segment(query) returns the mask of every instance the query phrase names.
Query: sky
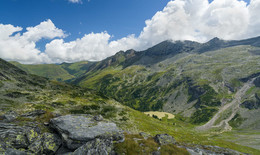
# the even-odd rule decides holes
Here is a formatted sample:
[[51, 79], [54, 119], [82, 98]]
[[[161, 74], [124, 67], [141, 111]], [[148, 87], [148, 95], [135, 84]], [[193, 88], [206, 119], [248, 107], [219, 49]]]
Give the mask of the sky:
[[139, 51], [144, 50], [165, 40], [189, 40], [201, 42], [205, 42], [215, 37], [227, 40], [235, 40], [253, 37], [260, 36], [260, 0], [200, 0], [95, 0], [0, 0], [0, 58], [10, 61], [17, 61], [21, 63], [30, 64], [73, 62], [86, 60], [93, 61], [98, 61], [114, 54], [121, 50], [135, 49]]

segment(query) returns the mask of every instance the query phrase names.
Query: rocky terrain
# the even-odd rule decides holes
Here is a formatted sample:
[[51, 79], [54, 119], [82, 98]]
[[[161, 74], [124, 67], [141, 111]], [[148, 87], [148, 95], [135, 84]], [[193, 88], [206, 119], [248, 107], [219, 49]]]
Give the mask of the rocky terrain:
[[[0, 153], [8, 155], [51, 154], [63, 154], [80, 155], [84, 154], [91, 155], [98, 154], [102, 155], [115, 154], [131, 154], [130, 151], [138, 151], [136, 150], [126, 150], [128, 149], [120, 146], [121, 143], [126, 143], [130, 141], [129, 139], [125, 142], [125, 137], [123, 131], [117, 127], [115, 123], [104, 121], [101, 115], [96, 116], [86, 115], [72, 115], [58, 116], [50, 120], [50, 122], [44, 122], [47, 127], [48, 125], [49, 131], [44, 133], [38, 126], [31, 122], [28, 122], [22, 126], [14, 124], [15, 122], [9, 119], [10, 117], [14, 118], [19, 117], [13, 111], [2, 116], [4, 118], [0, 124], [0, 136], [1, 140], [0, 147]], [[140, 133], [139, 137], [131, 139], [137, 142], [142, 148], [138, 154], [181, 154], [192, 154], [196, 155], [201, 153], [206, 154], [235, 154], [239, 155], [244, 154], [233, 150], [218, 147], [198, 145], [188, 146], [178, 144], [174, 138], [167, 134], [158, 134], [154, 137], [151, 136], [145, 133]], [[33, 111], [33, 115], [23, 115], [22, 117], [34, 117], [45, 114], [45, 111]], [[154, 142], [154, 146], [145, 146], [146, 141]], [[139, 143], [138, 141], [142, 142], [144, 143]]]

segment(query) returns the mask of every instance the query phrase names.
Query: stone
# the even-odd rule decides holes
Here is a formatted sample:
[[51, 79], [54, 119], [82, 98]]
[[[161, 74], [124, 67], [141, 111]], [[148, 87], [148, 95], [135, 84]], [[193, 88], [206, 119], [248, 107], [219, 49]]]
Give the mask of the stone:
[[27, 148], [27, 147], [29, 144], [25, 135], [25, 132], [26, 128], [18, 126], [13, 124], [7, 123], [0, 123], [0, 140], [5, 143], [8, 147], [11, 146], [17, 149], [22, 148]]
[[97, 115], [92, 118], [96, 121], [103, 121], [103, 119], [102, 115]]
[[37, 137], [37, 140], [36, 140], [28, 147], [29, 151], [33, 152], [35, 154], [46, 154], [51, 155], [56, 153], [59, 148], [61, 144], [61, 140], [58, 136], [58, 135], [50, 133], [45, 133]]
[[158, 155], [162, 154], [158, 151], [154, 151], [153, 153], [152, 151], [152, 155]]
[[46, 113], [46, 111], [42, 110], [33, 110], [35, 111], [31, 111], [21, 115], [23, 117], [34, 117], [42, 115]]
[[13, 146], [18, 149], [21, 148], [26, 148], [29, 144], [26, 137], [24, 133], [20, 133], [16, 135], [16, 137], [12, 142], [12, 146]]
[[71, 154], [69, 155], [73, 154], [72, 150], [71, 150], [66, 147], [62, 145], [57, 151], [55, 154], [58, 155], [62, 155]]
[[124, 140], [124, 136], [121, 130], [117, 127], [115, 123], [101, 121], [97, 121], [93, 119], [93, 116], [87, 115], [65, 115], [67, 116], [63, 116], [51, 119], [50, 124], [50, 126], [60, 134], [63, 142], [69, 149], [74, 150], [78, 148], [87, 142], [92, 140], [96, 138], [105, 139], [111, 138], [115, 141], [122, 141]]
[[193, 145], [193, 147], [183, 147], [186, 148], [188, 152], [192, 155], [206, 155], [210, 154], [215, 155], [244, 155], [246, 154], [237, 151], [226, 148], [218, 147], [219, 146], [203, 145]]
[[140, 135], [146, 140], [150, 137], [152, 137], [150, 135], [144, 132], [140, 132], [139, 135]]
[[28, 140], [29, 144], [31, 144], [37, 139], [40, 134], [36, 129], [32, 128], [32, 129], [26, 131], [26, 136]]
[[101, 139], [97, 138], [93, 140], [88, 142], [87, 143], [76, 150], [74, 151], [73, 155], [95, 155], [93, 154], [102, 155], [109, 155], [112, 151], [113, 145], [112, 138], [108, 139]]
[[59, 148], [61, 144], [62, 143], [60, 137], [59, 139], [58, 135], [50, 133], [44, 133], [42, 137], [43, 137], [43, 144], [42, 142], [43, 148], [43, 152], [46, 154], [55, 154], [55, 153]]
[[29, 155], [29, 154], [23, 151], [18, 150], [10, 148], [9, 148], [5, 151], [4, 155]]
[[39, 136], [36, 141], [34, 141], [30, 146], [29, 144], [28, 150], [35, 154], [43, 154], [43, 147], [42, 142], [43, 144], [43, 137], [41, 136]]
[[6, 148], [6, 144], [2, 142], [0, 142], [0, 154], [4, 153]]
[[157, 143], [161, 145], [174, 144], [176, 143], [176, 140], [171, 136], [167, 134], [157, 134], [154, 138]]
[[17, 118], [18, 114], [17, 113], [13, 111], [10, 111], [5, 114], [1, 116], [0, 117], [1, 119], [0, 120], [3, 122], [8, 123], [12, 122]]

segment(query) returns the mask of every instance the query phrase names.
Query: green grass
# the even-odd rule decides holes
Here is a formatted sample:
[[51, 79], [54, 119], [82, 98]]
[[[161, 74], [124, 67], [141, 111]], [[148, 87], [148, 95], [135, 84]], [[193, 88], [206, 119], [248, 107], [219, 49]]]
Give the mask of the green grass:
[[228, 122], [230, 126], [234, 128], [238, 128], [242, 123], [242, 122], [246, 120], [247, 119], [245, 119], [240, 116], [241, 115], [237, 113], [232, 119]]
[[164, 155], [186, 155], [190, 154], [185, 150], [187, 149], [180, 148], [175, 145], [171, 144], [161, 146], [155, 142], [153, 138], [151, 137], [150, 137], [147, 139], [145, 139], [141, 136], [137, 134], [131, 134], [133, 135], [127, 134], [125, 134], [125, 140], [123, 143], [119, 143], [115, 145], [115, 151], [119, 154], [133, 155], [140, 154], [140, 155], [151, 154], [159, 149], [157, 148], [159, 147], [161, 148], [159, 152]]
[[70, 74], [64, 69], [60, 66], [55, 64], [45, 64], [33, 65], [29, 65], [21, 64], [16, 62], [12, 62], [13, 64], [22, 69], [28, 72], [29, 73], [44, 77], [46, 77], [52, 80], [53, 80], [63, 81], [68, 80], [73, 78], [76, 77]]
[[184, 123], [183, 121], [175, 120], [169, 120], [166, 122], [155, 119], [148, 116], [142, 113], [128, 108], [128, 112], [130, 116], [130, 121], [126, 124], [121, 125], [124, 129], [129, 130], [137, 132], [137, 133], [142, 131], [150, 134], [154, 136], [157, 134], [161, 134], [166, 133], [173, 136], [181, 145], [183, 143], [192, 145], [193, 144], [209, 145], [218, 146], [235, 150], [242, 152], [256, 155], [260, 153], [260, 151], [249, 147], [240, 145], [226, 140], [220, 139], [221, 133], [219, 133], [216, 137], [216, 133], [206, 132], [198, 132], [194, 130], [195, 126], [188, 123]]

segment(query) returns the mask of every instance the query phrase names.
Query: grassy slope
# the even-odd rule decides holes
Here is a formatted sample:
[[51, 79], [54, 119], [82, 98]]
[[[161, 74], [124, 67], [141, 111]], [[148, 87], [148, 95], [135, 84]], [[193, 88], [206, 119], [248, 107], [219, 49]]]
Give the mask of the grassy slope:
[[[127, 128], [125, 129], [133, 129], [137, 131], [141, 131], [149, 133], [152, 135], [155, 135], [159, 133], [167, 133], [175, 137], [176, 140], [180, 143], [196, 144], [211, 145], [219, 146], [229, 148], [243, 152], [253, 154], [259, 154], [260, 152], [260, 151], [249, 147], [239, 145], [229, 141], [227, 138], [225, 140], [221, 139], [227, 135], [231, 137], [233, 133], [219, 133], [217, 132], [213, 134], [214, 133], [206, 132], [197, 132], [193, 130], [193, 126], [189, 124], [184, 123], [175, 119], [166, 121], [161, 121], [147, 116], [140, 112], [128, 108], [128, 112], [130, 116], [131, 119], [128, 121], [132, 123], [127, 124]], [[175, 125], [172, 124], [174, 123]]]
[[53, 80], [64, 81], [76, 77], [70, 74], [64, 69], [59, 65], [52, 64], [48, 64], [30, 65], [26, 65], [15, 62], [12, 62], [13, 64], [22, 69], [28, 72], [29, 73], [44, 77], [46, 77]]
[[[3, 110], [4, 106], [1, 106], [2, 109], [1, 114], [12, 109], [20, 114], [37, 109], [41, 109], [52, 112], [63, 114], [75, 113], [77, 114], [81, 113], [94, 114], [102, 114], [105, 118], [115, 122], [117, 124], [123, 129], [127, 131], [131, 131], [133, 133], [137, 133], [141, 131], [149, 133], [153, 135], [161, 133], [167, 133], [175, 137], [178, 142], [182, 143], [195, 144], [216, 145], [233, 149], [252, 154], [259, 154], [260, 152], [254, 149], [247, 147], [238, 145], [227, 141], [217, 139], [222, 134], [213, 136], [206, 133], [200, 133], [193, 130], [194, 126], [177, 120], [161, 121], [150, 117], [140, 112], [120, 104], [112, 99], [100, 96], [95, 92], [90, 90], [86, 90], [65, 84], [54, 82], [49, 82], [45, 80], [42, 82], [41, 78], [33, 76], [22, 75], [23, 79], [26, 77], [36, 82], [39, 82], [39, 84], [34, 85], [13, 79], [9, 80], [1, 80], [2, 86], [0, 90], [2, 95], [0, 96], [13, 103], [7, 108]], [[17, 91], [24, 94], [27, 94], [26, 97], [10, 98], [3, 97], [4, 94]], [[46, 122], [52, 116], [44, 115], [46, 116], [37, 118], [36, 121], [40, 123]], [[21, 125], [34, 120], [24, 120], [20, 119], [18, 123]], [[41, 129], [46, 132], [46, 128], [40, 124]], [[17, 89], [15, 85], [19, 85], [19, 89]], [[18, 84], [25, 84], [23, 87]], [[13, 85], [13, 87], [9, 86]]]
[[[255, 49], [254, 47], [246, 46], [237, 46], [234, 47], [223, 49], [202, 54], [190, 54], [175, 60], [167, 60], [149, 67], [135, 65], [123, 69], [119, 66], [111, 67], [93, 72], [87, 74], [85, 79], [81, 80], [78, 84], [81, 86], [88, 88], [96, 88], [108, 96], [112, 97], [128, 106], [141, 111], [157, 110], [164, 109], [168, 112], [173, 112], [177, 107], [169, 108], [172, 106], [182, 104], [185, 100], [193, 101], [199, 98], [200, 102], [198, 104], [201, 111], [194, 115], [194, 118], [206, 112], [208, 116], [212, 116], [218, 109], [221, 99], [227, 102], [231, 101], [233, 93], [228, 92], [228, 87], [223, 86], [223, 82], [230, 86], [236, 91], [242, 84], [238, 79], [241, 78], [246, 77], [254, 73], [260, 72], [259, 55], [253, 55], [247, 51]], [[192, 99], [191, 99], [196, 92], [191, 88], [198, 87], [207, 91]], [[199, 120], [193, 120], [193, 122], [206, 122], [209, 118], [203, 117]], [[179, 103], [176, 102], [180, 93], [183, 93], [185, 97], [179, 98], [183, 101]], [[173, 100], [171, 95], [175, 94], [175, 99]], [[177, 112], [179, 112], [186, 109], [181, 109]]]

